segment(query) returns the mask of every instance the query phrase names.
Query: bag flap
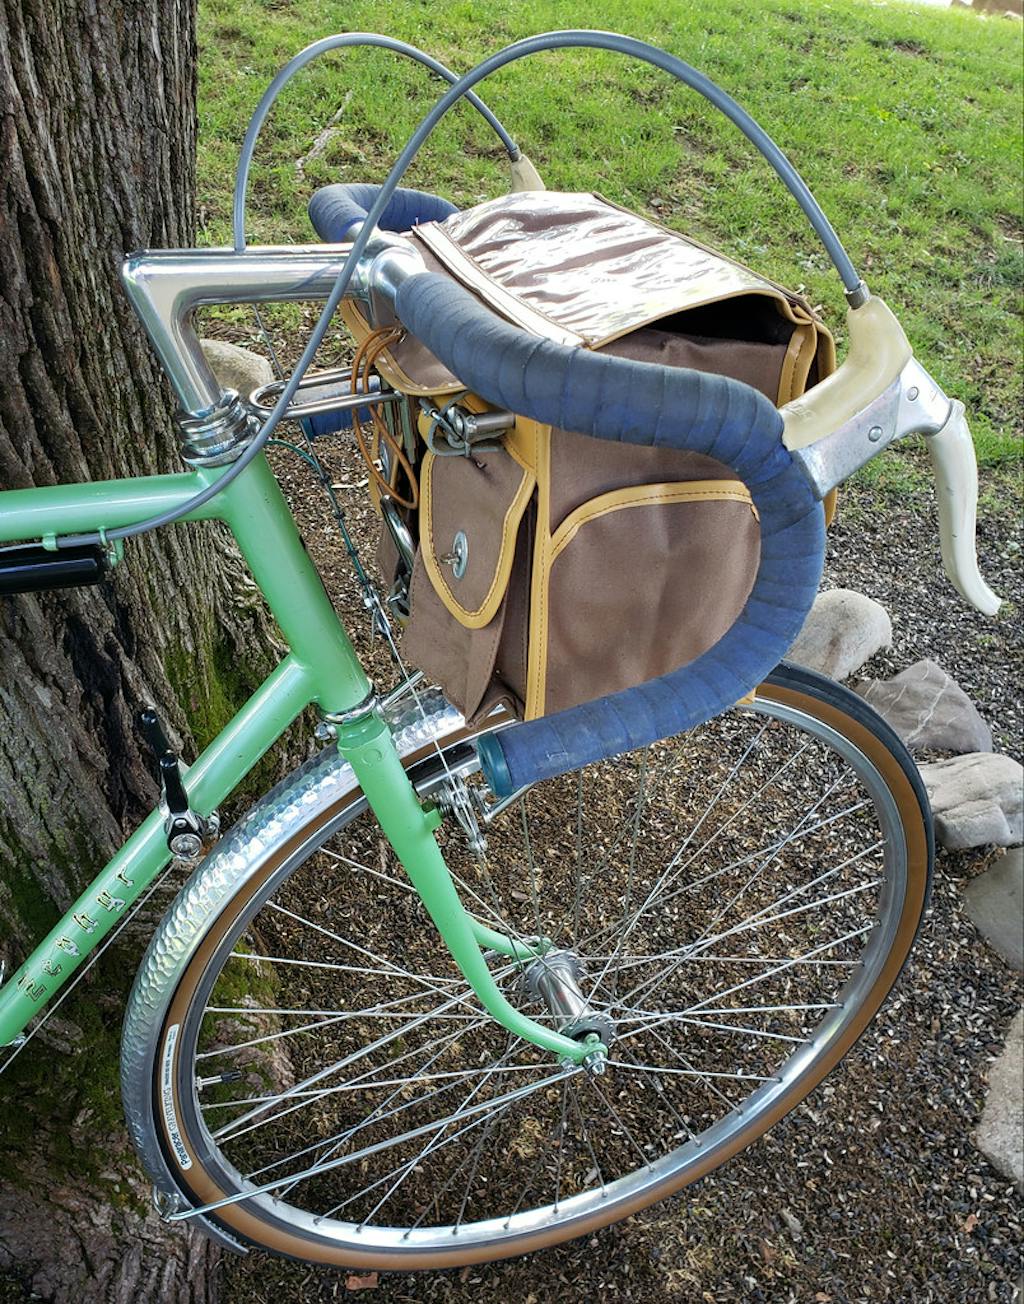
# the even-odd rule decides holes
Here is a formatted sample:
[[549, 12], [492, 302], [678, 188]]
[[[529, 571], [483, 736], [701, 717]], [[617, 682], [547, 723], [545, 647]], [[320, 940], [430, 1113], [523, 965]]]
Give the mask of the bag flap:
[[[803, 299], [730, 258], [590, 193], [515, 192], [454, 214], [441, 223], [423, 223], [409, 232], [429, 270], [451, 275], [502, 317], [535, 335], [569, 345], [600, 349], [664, 318], [750, 295], [769, 301], [785, 324], [780, 339], [789, 339], [777, 385], [763, 388], [780, 406], [834, 370], [834, 349], [830, 334]], [[461, 383], [412, 336], [406, 336], [379, 357], [377, 366], [387, 381], [407, 394], [439, 396], [460, 391]], [[372, 331], [360, 307], [346, 300], [340, 314], [358, 341]]]
[[746, 294], [765, 295], [787, 305], [799, 305], [805, 320], [812, 316], [800, 299], [750, 269], [690, 239], [617, 206], [594, 194], [544, 191], [509, 194], [448, 217], [443, 223], [426, 223], [414, 228], [411, 236], [443, 266], [497, 312], [535, 334], [561, 342], [597, 348], [644, 325], [680, 312]]
[[491, 452], [476, 452], [472, 458], [425, 453], [420, 472], [420, 544], [426, 572], [435, 591], [450, 613], [465, 627], [478, 630], [492, 621], [504, 598], [512, 568], [518, 530], [536, 484], [535, 473], [507, 452], [499, 450]]

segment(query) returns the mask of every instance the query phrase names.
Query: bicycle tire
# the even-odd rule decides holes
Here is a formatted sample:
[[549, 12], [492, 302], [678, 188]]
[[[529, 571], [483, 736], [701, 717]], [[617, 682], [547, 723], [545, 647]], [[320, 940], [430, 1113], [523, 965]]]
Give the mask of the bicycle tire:
[[[598, 1138], [602, 1157], [609, 1164], [629, 1150], [625, 1134], [636, 1144], [629, 1125], [656, 1119], [671, 1141], [674, 1120], [667, 1118], [669, 1102], [690, 1138], [655, 1159], [644, 1154], [640, 1166], [608, 1181], [600, 1167], [580, 1102], [579, 1136], [572, 1137], [566, 1123], [568, 1086], [561, 1087], [561, 1132], [557, 1121], [539, 1138], [547, 1117], [557, 1115], [558, 1084], [523, 1097], [523, 1107], [500, 1104], [501, 1095], [485, 1098], [499, 1102], [489, 1105], [490, 1114], [479, 1104], [489, 1134], [496, 1126], [502, 1135], [488, 1153], [489, 1170], [479, 1178], [479, 1189], [470, 1190], [480, 1168], [482, 1143], [479, 1132], [474, 1136], [478, 1156], [461, 1202], [472, 1218], [454, 1220], [447, 1205], [442, 1216], [442, 1202], [447, 1198], [441, 1186], [444, 1165], [435, 1173], [446, 1142], [436, 1144], [432, 1138], [418, 1169], [409, 1165], [396, 1185], [409, 1184], [401, 1194], [390, 1196], [392, 1216], [403, 1209], [408, 1220], [384, 1226], [373, 1223], [367, 1212], [373, 1196], [361, 1191], [347, 1198], [348, 1186], [341, 1190], [344, 1205], [365, 1196], [365, 1206], [358, 1206], [346, 1220], [315, 1212], [320, 1189], [335, 1192], [323, 1199], [334, 1199], [339, 1189], [331, 1184], [344, 1169], [318, 1170], [313, 1176], [292, 1182], [306, 1192], [305, 1203], [314, 1203], [314, 1210], [290, 1203], [278, 1195], [283, 1177], [271, 1194], [246, 1194], [261, 1184], [250, 1175], [244, 1178], [236, 1165], [239, 1137], [253, 1135], [263, 1126], [258, 1117], [267, 1113], [276, 1127], [248, 1144], [256, 1144], [259, 1163], [270, 1157], [269, 1170], [282, 1161], [274, 1158], [281, 1144], [267, 1136], [286, 1136], [291, 1146], [293, 1124], [283, 1122], [285, 1115], [302, 1118], [306, 1134], [295, 1139], [314, 1141], [305, 1152], [331, 1156], [330, 1142], [337, 1152], [337, 1135], [331, 1133], [327, 1113], [311, 1122], [312, 1110], [325, 1110], [344, 1098], [361, 1100], [371, 1089], [391, 1086], [388, 1074], [399, 1059], [386, 1060], [384, 1067], [372, 1069], [367, 1088], [356, 1090], [332, 1080], [332, 1095], [324, 1088], [303, 1088], [304, 1094], [296, 1095], [295, 1083], [287, 1080], [315, 1063], [316, 1048], [300, 1053], [294, 1047], [318, 1042], [326, 1046], [333, 1036], [343, 1040], [331, 1046], [331, 1054], [353, 1043], [363, 1048], [353, 1053], [356, 1058], [369, 1056], [374, 1042], [361, 1042], [359, 1030], [350, 1034], [339, 1021], [363, 1015], [358, 1008], [353, 1014], [341, 999], [339, 1008], [293, 1010], [293, 1014], [324, 1015], [327, 1021], [310, 1024], [307, 1030], [281, 1024], [291, 1009], [286, 999], [272, 1007], [252, 1006], [250, 987], [243, 987], [239, 1005], [219, 1006], [209, 999], [214, 991], [238, 992], [237, 970], [264, 974], [260, 1000], [285, 988], [280, 974], [301, 974], [289, 983], [311, 981], [305, 975], [306, 968], [323, 962], [288, 959], [265, 951], [276, 927], [284, 930], [275, 940], [295, 934], [304, 949], [310, 945], [307, 924], [341, 943], [341, 934], [334, 931], [337, 922], [325, 934], [326, 927], [305, 916], [328, 909], [331, 918], [344, 911], [336, 896], [314, 903], [308, 892], [298, 913], [280, 902], [295, 899], [281, 894], [300, 891], [303, 880], [299, 869], [322, 866], [322, 857], [335, 853], [322, 850], [328, 839], [340, 835], [353, 838], [365, 805], [342, 764], [328, 751], [293, 774], [270, 794], [223, 841], [204, 865], [183, 889], [149, 946], [126, 1015], [121, 1081], [132, 1136], [149, 1172], [174, 1208], [197, 1207], [217, 1199], [242, 1195], [238, 1200], [200, 1215], [197, 1221], [228, 1244], [251, 1245], [322, 1264], [336, 1264], [361, 1268], [413, 1269], [464, 1265], [544, 1248], [617, 1221], [697, 1180], [761, 1135], [826, 1077], [876, 1014], [907, 959], [929, 892], [933, 850], [928, 801], [914, 763], [893, 731], [854, 693], [808, 670], [782, 664], [760, 689], [754, 707], [740, 707], [694, 733], [709, 731], [714, 744], [706, 751], [704, 769], [699, 773], [688, 772], [688, 781], [698, 785], [715, 765], [727, 766], [731, 763], [729, 750], [746, 747], [744, 766], [763, 765], [766, 773], [777, 763], [770, 740], [778, 736], [788, 750], [791, 731], [803, 741], [798, 751], [785, 753], [784, 780], [773, 778], [774, 806], [758, 818], [770, 823], [790, 798], [785, 796], [788, 784], [800, 788], [820, 776], [838, 795], [847, 791], [844, 778], [831, 779], [832, 774], [844, 774], [848, 766], [858, 791], [868, 797], [848, 809], [857, 815], [858, 828], [869, 817], [878, 820], [883, 836], [852, 857], [868, 877], [873, 856], [885, 868], [881, 878], [866, 878], [867, 887], [854, 884], [824, 900], [829, 909], [821, 924], [816, 917], [806, 924], [812, 935], [832, 918], [838, 930], [843, 914], [854, 908], [851, 903], [866, 902], [873, 891], [878, 920], [857, 934], [865, 940], [855, 959], [814, 959], [814, 951], [791, 958], [767, 975], [786, 974], [776, 982], [788, 991], [800, 982], [811, 992], [846, 965], [851, 975], [843, 980], [831, 1003], [819, 1002], [825, 1011], [809, 1035], [795, 1035], [810, 1019], [801, 1003], [764, 1007], [784, 1012], [790, 1023], [774, 1023], [764, 1018], [760, 1029], [746, 1029], [751, 1035], [743, 1038], [742, 1064], [759, 1063], [758, 1056], [768, 1054], [763, 1048], [772, 1039], [798, 1043], [772, 1079], [743, 1070], [718, 1074], [702, 1064], [700, 1074], [665, 1066], [653, 1067], [623, 1060], [628, 1051], [615, 1052], [632, 1034], [627, 1023], [619, 1023], [619, 1043], [611, 1042], [611, 1067], [603, 1081], [615, 1093], [618, 1074], [621, 1086], [637, 1087], [614, 1096], [611, 1107], [616, 1123]], [[721, 1001], [732, 980], [739, 974], [745, 990], [752, 981], [742, 976], [751, 971], [737, 968], [741, 965], [773, 963], [778, 957], [759, 959], [759, 948], [778, 945], [778, 938], [805, 921], [796, 918], [821, 908], [818, 903], [800, 903], [800, 896], [809, 885], [846, 871], [843, 863], [789, 889], [770, 906], [777, 913], [765, 915], [764, 908], [750, 917], [752, 921], [726, 930], [731, 937], [743, 936], [744, 929], [759, 936], [746, 944], [753, 954], [727, 957], [716, 967], [714, 982], [719, 984], [710, 1000]], [[525, 1212], [510, 1211], [506, 1216], [494, 1214], [493, 1201], [503, 1199], [511, 1176], [531, 1165], [549, 1183], [557, 1162], [559, 1188], [563, 1179], [563, 1165], [578, 1185], [584, 1184], [582, 1159], [572, 1147], [583, 1153], [582, 1138], [586, 1134], [592, 1157], [598, 1163], [601, 1193], [591, 1177], [591, 1186], [561, 1197], [556, 1188], [554, 1199], [546, 1198]], [[242, 1098], [250, 1113], [230, 1116], [226, 1139], [217, 1141], [212, 1121], [208, 1126], [211, 1110], [239, 1107], [230, 1100], [233, 1084], [216, 1081], [201, 1092], [212, 1091], [212, 1098], [200, 1100], [198, 1064], [219, 1065], [244, 1062], [237, 1048], [272, 1042], [272, 1050], [251, 1052], [257, 1058], [246, 1065], [249, 1085], [277, 1074], [271, 1095]], [[704, 953], [700, 951], [701, 935], [666, 955], [629, 957], [633, 972], [653, 991], [667, 981], [661, 974], [703, 972], [694, 962]], [[424, 743], [424, 726], [414, 723], [397, 732], [416, 786], [428, 792], [443, 778], [444, 769], [433, 748]], [[706, 896], [712, 909], [726, 895], [722, 869], [711, 870], [712, 888], [699, 888], [703, 880], [691, 880], [656, 899], [644, 924], [631, 923], [627, 896], [620, 933], [626, 936], [642, 927], [659, 930], [672, 897], [692, 890], [696, 881], [698, 895], [693, 900], [703, 900]], [[429, 727], [443, 736], [442, 750], [453, 769], [469, 775], [475, 766], [467, 732], [450, 710]], [[363, 913], [351, 927], [358, 948], [397, 911], [415, 911], [415, 905], [397, 895], [398, 905], [391, 901], [398, 888], [385, 884], [390, 910], [375, 912], [363, 902]], [[701, 1078], [701, 1088], [708, 1084], [732, 1107], [722, 1118], [694, 1131], [694, 1106], [682, 1103], [698, 1097], [691, 1077]], [[788, 849], [787, 855], [815, 860], [819, 825], [808, 825], [809, 833], [800, 832], [806, 820], [803, 814], [795, 829], [778, 843]], [[496, 1051], [487, 1050], [488, 1029], [478, 1030], [474, 1035], [473, 1050], [483, 1046], [491, 1057], [485, 1069], [450, 1068], [462, 1060], [441, 1060], [441, 1067], [458, 1081], [459, 1075], [496, 1073], [502, 1062]], [[403, 963], [411, 974], [421, 959], [416, 953], [417, 944], [426, 948], [421, 955], [443, 951], [436, 938], [429, 938], [427, 924], [414, 936], [422, 941], [401, 940]], [[710, 1029], [717, 1025], [706, 1023], [692, 1005], [665, 1017], [696, 1023], [700, 1046], [716, 1046], [715, 1035]], [[424, 1110], [432, 1096], [442, 1094], [441, 1088], [424, 1091], [421, 1068], [408, 1082], [419, 1082], [411, 1104], [393, 1108], [391, 1116], [409, 1109]], [[732, 807], [734, 814], [725, 818], [726, 832], [714, 835], [723, 839], [723, 844], [742, 846], [742, 838], [733, 829], [749, 803]], [[433, 1198], [437, 1223], [425, 1231], [413, 1222], [411, 1213]], [[823, 823], [829, 843], [853, 848], [852, 837], [840, 823]], [[745, 1006], [714, 1006], [711, 1011], [731, 1033], [737, 1031], [730, 1023], [735, 1013], [744, 1013]], [[244, 1035], [256, 1020], [257, 1039], [222, 1044], [225, 1025], [232, 1034], [241, 1026]], [[674, 806], [649, 802], [652, 822], [672, 823]], [[618, 785], [622, 767], [651, 772], [647, 759], [614, 762], [613, 782]], [[753, 1085], [749, 1080], [756, 1077], [758, 1084], [739, 1102], [725, 1094], [735, 1089], [727, 1077], [744, 1084], [735, 1090]], [[636, 1004], [605, 1002], [610, 1018], [632, 1009], [648, 1017]], [[716, 1041], [728, 1043], [720, 1063], [732, 1063], [727, 1057], [741, 1054], [723, 1032]], [[352, 1124], [356, 1130], [370, 1128], [362, 1137], [375, 1136], [373, 1118], [381, 1106], [375, 1106], [367, 1116], [371, 1123]], [[828, 946], [843, 944], [825, 955], [845, 956], [853, 946], [844, 936]], [[640, 1047], [654, 1045], [655, 1032], [639, 1024]], [[659, 747], [700, 747], [688, 734]], [[455, 989], [450, 984], [456, 980], [444, 972], [437, 982], [442, 983], [446, 999]], [[381, 871], [362, 863], [377, 893]], [[548, 819], [561, 828], [560, 816], [550, 815], [554, 807], [542, 807], [541, 824]], [[650, 1085], [650, 1077], [658, 1074], [658, 1089], [651, 1087], [655, 1100], [647, 1101], [644, 1088]], [[363, 980], [377, 992], [384, 984], [368, 972]], [[429, 1125], [428, 1136], [445, 1136], [439, 1121]], [[552, 868], [543, 867], [551, 882], [556, 882], [561, 860]], [[613, 975], [617, 993], [620, 973], [627, 971], [625, 956]], [[402, 1133], [399, 1141], [381, 1141], [380, 1147], [409, 1145]], [[472, 1112], [451, 1116], [460, 1121], [460, 1130], [472, 1133], [469, 1126], [461, 1127]], [[584, 780], [572, 777], [551, 782], [578, 784], [582, 795]], [[382, 960], [382, 970], [395, 974], [395, 960]], [[255, 1125], [237, 1126], [238, 1118], [256, 1116]], [[429, 975], [441, 968], [441, 958], [433, 955]], [[348, 901], [358, 901], [359, 889], [350, 886]], [[685, 915], [682, 925], [669, 923], [671, 929], [690, 926], [691, 916]], [[377, 1159], [378, 1150], [360, 1161], [364, 1167]], [[768, 942], [759, 919], [773, 926]], [[638, 835], [632, 834], [633, 861], [637, 858]], [[521, 903], [520, 912], [528, 914], [537, 903]], [[776, 1026], [793, 1028], [792, 1036], [773, 1031]], [[598, 965], [588, 956], [588, 980]], [[301, 1164], [284, 1175], [289, 1179], [303, 1171]], [[615, 814], [615, 828], [629, 827]], [[510, 1072], [519, 1065], [516, 1059], [501, 1072]], [[426, 1013], [427, 1025], [442, 1015]], [[757, 743], [742, 742], [748, 730]], [[673, 1101], [667, 1101], [665, 1083], [672, 1089]], [[352, 871], [345, 883], [365, 875]], [[598, 789], [606, 782], [602, 775], [595, 776]], [[532, 1061], [521, 1066], [523, 1072], [536, 1067]], [[515, 880], [521, 887], [526, 880], [520, 872]], [[638, 796], [635, 809], [644, 810], [644, 803]], [[778, 902], [788, 906], [784, 914], [777, 911]], [[744, 1024], [756, 1022], [756, 1019], [744, 1014]], [[667, 881], [663, 871], [654, 886]], [[236, 951], [240, 938], [251, 939]], [[403, 1032], [402, 1045], [414, 1034]], [[673, 1026], [665, 1036], [680, 1035]], [[646, 1110], [635, 1120], [632, 1110]], [[319, 1038], [313, 1037], [316, 1028], [324, 1029]], [[583, 1097], [573, 1084], [573, 1097]], [[594, 982], [595, 993], [605, 975]], [[407, 981], [396, 976], [391, 981], [400, 984]], [[529, 1100], [531, 1113], [525, 1113], [525, 1101]], [[402, 997], [408, 1006], [415, 998]], [[380, 1019], [376, 1005], [369, 1008]], [[371, 1075], [385, 1072], [384, 1080]], [[669, 836], [669, 845], [674, 845], [674, 833]], [[596, 896], [608, 889], [593, 889]], [[463, 1154], [464, 1146], [450, 1155]], [[534, 876], [532, 851], [530, 877]], [[316, 871], [322, 884], [322, 867]], [[710, 937], [716, 943], [722, 932]], [[225, 1008], [236, 1013], [216, 1013]], [[515, 1052], [523, 1060], [527, 1052]], [[531, 1159], [529, 1145], [536, 1147]], [[685, 951], [685, 963], [678, 958]]]

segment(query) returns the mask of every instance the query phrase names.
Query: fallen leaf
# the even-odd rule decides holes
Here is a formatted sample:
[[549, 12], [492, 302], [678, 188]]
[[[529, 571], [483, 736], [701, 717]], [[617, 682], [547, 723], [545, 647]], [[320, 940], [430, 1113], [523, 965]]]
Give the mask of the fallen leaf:
[[346, 1278], [346, 1290], [352, 1292], [377, 1288], [379, 1278], [377, 1272], [373, 1272], [365, 1275], [351, 1275]]

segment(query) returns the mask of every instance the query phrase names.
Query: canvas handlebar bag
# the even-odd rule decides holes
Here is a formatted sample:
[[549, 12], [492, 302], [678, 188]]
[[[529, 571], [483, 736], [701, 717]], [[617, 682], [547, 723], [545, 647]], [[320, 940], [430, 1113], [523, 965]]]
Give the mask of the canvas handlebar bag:
[[[415, 339], [406, 334], [374, 357], [382, 378], [409, 397], [404, 427], [416, 429], [410, 460], [417, 478], [417, 508], [402, 512], [418, 547], [408, 586], [409, 617], [402, 649], [470, 719], [502, 702], [522, 718], [535, 718], [650, 679], [691, 661], [713, 645], [735, 621], [752, 586], [759, 555], [759, 525], [748, 491], [726, 466], [704, 455], [600, 441], [517, 417], [514, 426], [460, 456], [444, 451], [425, 409], [452, 403], [479, 414], [488, 410]], [[409, 233], [429, 268], [454, 277], [497, 314], [536, 336], [637, 360], [728, 375], [752, 385], [781, 407], [835, 370], [834, 340], [804, 300], [718, 252], [593, 195], [546, 192], [512, 193]], [[360, 344], [373, 332], [357, 305], [344, 305], [345, 321]], [[389, 583], [395, 579], [398, 557], [385, 539], [379, 554]]]

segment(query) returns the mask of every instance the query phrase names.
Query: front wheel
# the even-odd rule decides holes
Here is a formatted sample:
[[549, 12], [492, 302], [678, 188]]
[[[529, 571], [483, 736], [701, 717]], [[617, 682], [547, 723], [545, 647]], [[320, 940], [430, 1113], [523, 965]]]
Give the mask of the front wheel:
[[926, 900], [933, 853], [927, 802], [913, 762], [891, 730], [855, 694], [815, 674], [783, 664], [755, 698], [688, 734], [545, 783], [489, 809], [464, 733], [410, 755], [410, 773], [419, 790], [459, 794], [438, 835], [467, 909], [510, 938], [547, 936], [554, 949], [531, 966], [491, 956], [492, 973], [506, 995], [534, 1018], [598, 1029], [611, 1048], [603, 1074], [566, 1068], [490, 1020], [452, 962], [342, 763], [328, 754], [302, 768], [264, 800], [183, 890], [146, 954], [126, 1019], [123, 1085], [132, 1133], [157, 1184], [197, 1207], [213, 1233], [319, 1263], [403, 1270], [467, 1264], [547, 1247], [624, 1217], [702, 1177], [763, 1133], [822, 1081], [874, 1016], [907, 958]]

